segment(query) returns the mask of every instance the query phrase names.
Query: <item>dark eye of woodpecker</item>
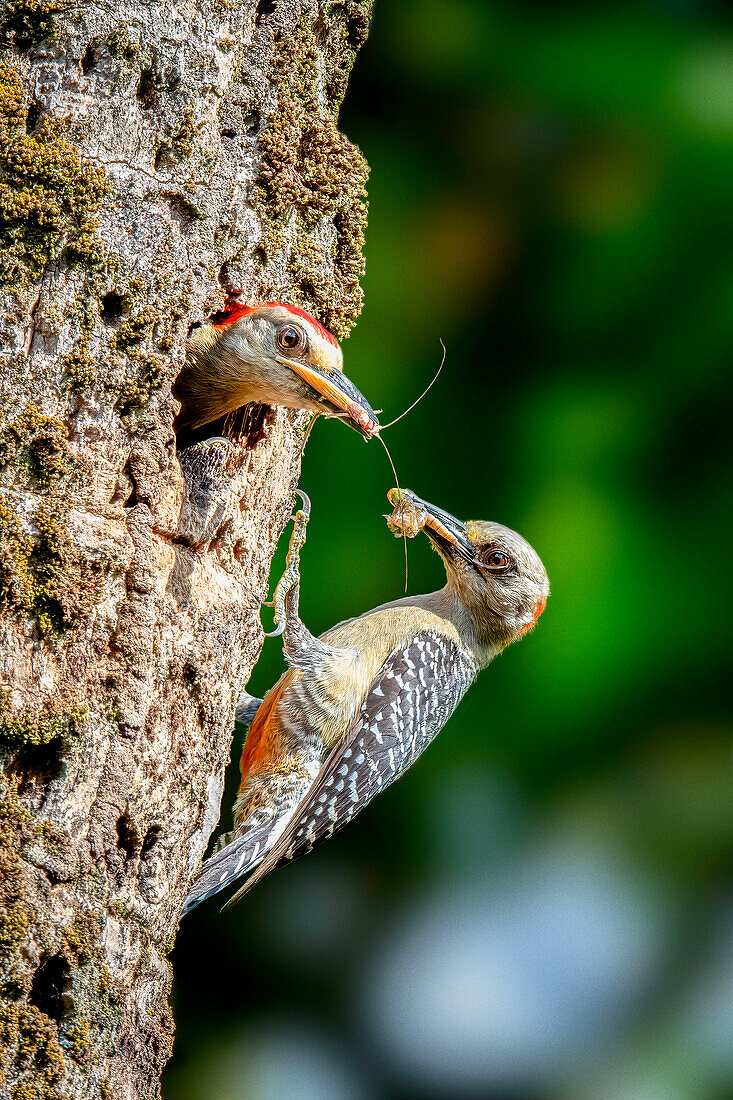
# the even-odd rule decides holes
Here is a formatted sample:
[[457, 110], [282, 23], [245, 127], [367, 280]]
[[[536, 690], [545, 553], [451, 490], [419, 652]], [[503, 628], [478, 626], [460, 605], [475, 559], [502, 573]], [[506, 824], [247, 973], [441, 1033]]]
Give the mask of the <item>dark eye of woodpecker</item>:
[[487, 564], [490, 569], [497, 571], [504, 571], [510, 567], [511, 561], [508, 555], [501, 551], [496, 550], [491, 552], [486, 559]]
[[276, 339], [278, 346], [284, 351], [291, 353], [299, 351], [305, 346], [305, 335], [299, 328], [293, 325], [287, 325], [278, 331]]

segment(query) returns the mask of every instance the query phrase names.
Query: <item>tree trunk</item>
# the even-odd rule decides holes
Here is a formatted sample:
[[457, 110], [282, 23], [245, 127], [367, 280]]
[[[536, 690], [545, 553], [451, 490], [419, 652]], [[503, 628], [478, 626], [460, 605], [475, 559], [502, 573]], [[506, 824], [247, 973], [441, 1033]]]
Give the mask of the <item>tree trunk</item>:
[[45, 1097], [155, 1098], [172, 1042], [169, 953], [185, 888], [217, 820], [235, 701], [262, 645], [259, 615], [273, 549], [289, 513], [302, 450], [304, 415], [275, 410], [256, 416], [235, 451], [196, 447], [177, 456], [171, 424], [177, 407], [169, 389], [182, 363], [188, 328], [222, 305], [222, 288], [238, 288], [251, 299], [292, 301], [314, 313], [338, 336], [346, 335], [360, 308], [366, 164], [334, 124], [354, 56], [367, 31], [370, 0], [194, 0], [190, 3], [114, 0], [103, 7], [70, 6], [69, 0], [7, 0], [0, 19], [0, 284], [5, 306], [0, 346], [0, 1097], [22, 1100]]

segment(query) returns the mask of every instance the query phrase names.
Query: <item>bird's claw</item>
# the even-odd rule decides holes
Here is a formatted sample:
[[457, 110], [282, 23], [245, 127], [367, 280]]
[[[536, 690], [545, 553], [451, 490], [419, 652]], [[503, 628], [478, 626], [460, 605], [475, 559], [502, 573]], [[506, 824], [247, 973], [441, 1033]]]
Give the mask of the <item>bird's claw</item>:
[[[300, 574], [299, 569], [299, 554], [306, 540], [306, 528], [310, 517], [311, 502], [308, 496], [301, 490], [297, 488], [296, 493], [301, 497], [303, 507], [297, 510], [292, 517], [293, 527], [286, 559], [286, 567], [275, 589], [272, 600], [264, 605], [275, 607], [274, 615], [275, 627], [273, 631], [264, 633], [264, 638], [281, 636], [285, 628], [286, 618], [294, 614], [297, 618]], [[295, 589], [295, 595], [290, 597], [286, 610], [286, 599]]]
[[212, 436], [205, 440], [203, 440], [198, 444], [201, 449], [206, 451], [223, 446], [225, 447], [227, 452], [235, 450], [233, 441], [223, 436]]

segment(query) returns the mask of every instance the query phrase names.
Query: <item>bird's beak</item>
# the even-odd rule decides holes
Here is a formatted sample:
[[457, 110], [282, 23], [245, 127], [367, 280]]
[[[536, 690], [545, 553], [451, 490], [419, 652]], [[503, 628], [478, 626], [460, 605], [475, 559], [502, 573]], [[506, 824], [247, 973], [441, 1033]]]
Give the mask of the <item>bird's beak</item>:
[[360, 392], [342, 372], [333, 368], [320, 365], [316, 367], [297, 361], [278, 356], [278, 362], [294, 371], [321, 399], [321, 404], [325, 403], [342, 419], [361, 434], [367, 440], [378, 433], [380, 427], [375, 412]]
[[465, 560], [472, 561], [474, 556], [473, 548], [468, 538], [466, 525], [447, 512], [424, 500], [409, 490], [399, 489], [392, 489], [387, 493], [389, 502], [394, 506], [401, 500], [405, 499], [419, 511], [421, 510], [428, 515], [424, 525], [424, 529], [435, 546], [441, 553], [456, 554]]

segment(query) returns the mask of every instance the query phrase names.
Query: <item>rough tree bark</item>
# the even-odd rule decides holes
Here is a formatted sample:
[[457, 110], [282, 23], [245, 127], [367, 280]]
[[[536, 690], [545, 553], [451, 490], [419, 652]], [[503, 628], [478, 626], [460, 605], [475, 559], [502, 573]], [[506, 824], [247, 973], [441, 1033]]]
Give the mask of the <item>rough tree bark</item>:
[[71, 0], [7, 0], [0, 16], [0, 287], [4, 302], [0, 354], [0, 1097], [22, 1100], [44, 1097], [154, 1098], [172, 1042], [169, 953], [185, 888], [217, 818], [235, 700], [262, 645], [258, 615], [273, 549], [289, 513], [302, 450], [303, 417], [277, 410], [227, 458], [175, 451], [170, 386], [181, 366], [188, 327], [222, 305], [222, 288], [236, 287], [255, 300], [284, 298], [308, 309], [340, 336], [346, 335], [360, 308], [366, 164], [336, 127], [336, 117], [355, 53], [367, 33], [370, 2], [317, 0], [112, 0], [103, 6], [71, 5]]

